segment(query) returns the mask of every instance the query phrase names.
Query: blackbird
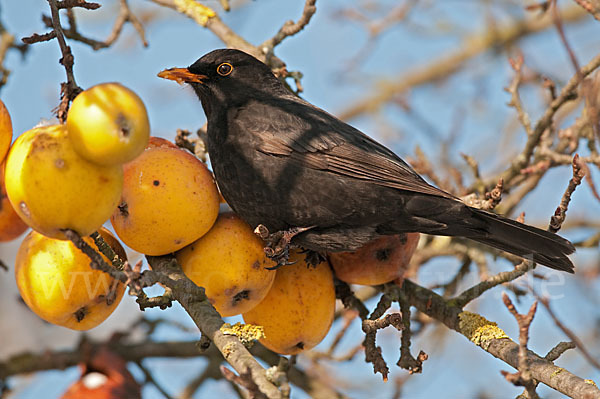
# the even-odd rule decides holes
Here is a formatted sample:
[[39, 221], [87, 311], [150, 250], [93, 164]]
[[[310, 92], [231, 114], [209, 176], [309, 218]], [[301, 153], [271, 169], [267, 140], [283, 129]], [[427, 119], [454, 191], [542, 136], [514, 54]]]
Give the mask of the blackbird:
[[285, 248], [292, 246], [319, 252], [351, 251], [380, 236], [409, 232], [417, 232], [446, 236], [461, 236], [534, 261], [552, 268], [573, 273], [574, 266], [567, 256], [576, 250], [569, 241], [553, 233], [515, 221], [496, 214], [468, 206], [452, 195], [429, 184], [395, 153], [363, 133], [332, 115], [294, 95], [272, 72], [269, 67], [249, 54], [233, 49], [219, 49], [208, 53], [186, 68], [173, 68], [162, 71], [158, 76], [191, 85], [199, 98], [207, 118], [207, 148], [218, 185], [227, 203], [248, 223], [264, 233], [275, 232], [280, 239], [275, 256], [285, 255]]

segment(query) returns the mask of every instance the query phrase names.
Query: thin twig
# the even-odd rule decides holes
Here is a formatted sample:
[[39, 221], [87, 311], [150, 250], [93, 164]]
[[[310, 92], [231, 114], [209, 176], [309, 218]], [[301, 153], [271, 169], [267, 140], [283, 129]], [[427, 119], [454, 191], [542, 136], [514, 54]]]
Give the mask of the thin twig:
[[56, 3], [58, 9], [71, 9], [75, 7], [79, 7], [90, 10], [100, 9], [101, 5], [97, 3], [88, 2], [84, 0], [60, 0]]
[[348, 284], [336, 278], [335, 281], [335, 286], [336, 298], [341, 300], [345, 308], [350, 309], [355, 309], [358, 313], [361, 319], [363, 320], [367, 318], [369, 314], [369, 311], [366, 307], [363, 302], [356, 297]]
[[560, 229], [566, 217], [566, 214], [571, 197], [575, 190], [580, 184], [585, 175], [585, 170], [581, 165], [579, 157], [577, 154], [573, 157], [572, 164], [572, 177], [569, 181], [568, 186], [561, 199], [561, 201], [550, 221], [548, 230], [556, 234]]
[[[375, 111], [401, 93], [417, 86], [441, 80], [461, 70], [462, 66], [471, 59], [486, 51], [492, 51], [514, 42], [533, 33], [548, 29], [554, 23], [550, 17], [539, 18], [535, 17], [514, 22], [501, 26], [492, 26], [481, 32], [476, 32], [465, 38], [455, 51], [433, 60], [425, 65], [418, 65], [392, 81], [388, 81], [378, 86], [378, 91], [363, 96], [357, 101], [348, 105], [346, 109], [338, 113], [341, 119], [353, 119], [364, 113], [369, 113]], [[562, 10], [562, 21], [567, 22], [577, 22], [588, 15], [576, 5]]]
[[470, 302], [481, 295], [486, 291], [501, 284], [512, 281], [528, 272], [533, 266], [533, 262], [526, 260], [524, 260], [511, 271], [502, 272], [491, 277], [464, 291], [456, 297], [450, 300], [450, 305], [462, 308]]
[[539, 302], [542, 304], [557, 326], [579, 349], [590, 364], [597, 369], [600, 370], [600, 363], [596, 357], [592, 356], [586, 348], [582, 341], [568, 328], [560, 321], [550, 306], [549, 299], [540, 297], [534, 291], [534, 294]]
[[570, 349], [575, 349], [576, 347], [575, 343], [571, 342], [559, 342], [558, 344], [549, 351], [545, 357], [548, 360], [553, 362], [559, 358], [563, 353]]
[[[514, 368], [518, 368], [518, 344], [510, 340], [504, 332], [494, 323], [489, 321], [478, 315], [464, 311], [452, 304], [436, 293], [418, 285], [409, 280], [404, 280], [402, 289], [406, 294], [410, 303], [423, 313], [440, 321], [448, 327], [461, 333], [480, 348], [509, 364]], [[539, 356], [532, 351], [528, 351], [530, 371], [533, 378], [564, 394], [577, 399], [593, 398], [600, 397], [600, 390], [594, 385], [590, 384], [583, 379]], [[385, 284], [386, 292], [398, 291], [399, 287], [392, 284]]]
[[379, 329], [385, 328], [391, 325], [395, 327], [399, 331], [403, 329], [402, 316], [397, 313], [389, 314], [379, 319], [373, 320], [363, 320], [362, 329], [365, 334], [363, 345], [365, 349], [365, 361], [372, 364], [375, 373], [380, 373], [385, 381], [388, 379], [389, 369], [382, 355], [382, 351], [381, 347], [376, 346], [376, 334]]
[[518, 369], [518, 373], [511, 373], [504, 371], [501, 372], [507, 380], [515, 385], [525, 387], [529, 399], [535, 399], [539, 398], [535, 390], [537, 384], [531, 376], [527, 346], [529, 338], [529, 330], [537, 308], [537, 301], [534, 302], [526, 315], [518, 313], [512, 302], [506, 293], [502, 293], [502, 298], [505, 305], [510, 312], [515, 318], [519, 327], [519, 342]]
[[[112, 46], [120, 36], [124, 26], [127, 22], [131, 23], [134, 28], [137, 32], [144, 47], [148, 46], [144, 29], [140, 21], [135, 15], [130, 8], [127, 0], [120, 0], [120, 10], [111, 32], [107, 38], [103, 41], [87, 37], [81, 34], [78, 30], [75, 16], [71, 8], [67, 10], [67, 15], [69, 19], [69, 25], [68, 29], [63, 28], [64, 33], [67, 38], [89, 45], [94, 50], [99, 50]], [[46, 17], [42, 17], [44, 24], [48, 27], [52, 27], [52, 20]]]
[[524, 63], [524, 58], [522, 53], [519, 53], [516, 58], [509, 58], [509, 62], [515, 73], [512, 82], [505, 90], [511, 94], [511, 102], [507, 105], [514, 107], [517, 112], [518, 118], [521, 124], [524, 128], [528, 136], [532, 136], [533, 132], [529, 116], [524, 109], [520, 98], [518, 90], [522, 80], [522, 70]]
[[403, 289], [399, 289], [397, 300], [400, 304], [402, 328], [401, 338], [400, 357], [397, 363], [397, 365], [403, 369], [408, 370], [409, 374], [418, 373], [422, 373], [423, 363], [428, 357], [424, 351], [420, 351], [416, 359], [413, 357], [410, 351], [412, 333], [410, 319], [411, 317], [410, 304], [406, 295]]
[[57, 0], [48, 0], [51, 11], [52, 21], [52, 25], [63, 57], [58, 61], [65, 68], [67, 79], [66, 83], [61, 84], [61, 102], [57, 110], [57, 116], [60, 122], [65, 122], [70, 103], [82, 90], [76, 83], [73, 71], [74, 57], [69, 46], [67, 45], [62, 27], [60, 22], [60, 18]]
[[272, 53], [274, 48], [286, 38], [295, 35], [307, 26], [316, 11], [316, 0], [306, 0], [305, 3], [302, 15], [297, 22], [290, 21], [286, 21], [276, 34], [271, 38], [262, 43], [259, 47], [267, 56]]
[[142, 363], [142, 361], [137, 361], [136, 364], [140, 370], [141, 370], [144, 375], [146, 384], [147, 383], [148, 383], [152, 384], [166, 399], [174, 399], [174, 397], [169, 394], [162, 385], [163, 384], [158, 383], [151, 373]]

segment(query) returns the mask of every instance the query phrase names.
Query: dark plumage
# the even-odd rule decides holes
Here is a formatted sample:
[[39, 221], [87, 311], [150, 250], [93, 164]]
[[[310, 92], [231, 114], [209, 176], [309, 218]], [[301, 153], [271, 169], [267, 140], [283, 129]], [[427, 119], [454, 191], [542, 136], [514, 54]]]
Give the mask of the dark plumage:
[[487, 212], [469, 207], [453, 196], [427, 183], [407, 164], [390, 150], [339, 119], [299, 98], [287, 90], [266, 65], [246, 53], [237, 50], [223, 49], [210, 52], [188, 67], [163, 71], [159, 76], [191, 84], [201, 101], [208, 120], [208, 149], [217, 181], [228, 204], [253, 227], [262, 224], [272, 232], [298, 227], [311, 227], [292, 238], [292, 244], [316, 251], [352, 251], [378, 236], [406, 232], [465, 237], [535, 261], [555, 269], [573, 272], [573, 265], [567, 256], [575, 251], [573, 245], [558, 235]]

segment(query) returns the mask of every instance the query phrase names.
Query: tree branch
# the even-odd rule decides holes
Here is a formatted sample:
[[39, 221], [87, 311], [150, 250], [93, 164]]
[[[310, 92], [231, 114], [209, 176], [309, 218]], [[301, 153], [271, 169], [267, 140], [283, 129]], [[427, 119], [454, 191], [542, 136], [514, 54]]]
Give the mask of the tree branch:
[[[554, 22], [550, 16], [542, 18], [528, 18], [499, 27], [493, 26], [483, 32], [478, 32], [466, 38], [457, 50], [432, 61], [425, 65], [421, 65], [403, 74], [398, 78], [377, 86], [379, 91], [360, 97], [362, 98], [358, 101], [335, 114], [343, 120], [353, 119], [364, 113], [374, 112], [386, 103], [390, 101], [400, 93], [405, 92], [411, 88], [443, 79], [456, 72], [468, 61], [484, 52], [502, 47], [529, 35], [552, 27]], [[586, 12], [577, 6], [571, 6], [560, 12], [563, 22], [576, 22], [586, 17]]]
[[[451, 305], [439, 295], [406, 279], [403, 287], [411, 305], [427, 315], [440, 321], [448, 327], [462, 334], [482, 349], [517, 369], [519, 364], [519, 345], [508, 338], [504, 332], [493, 323], [476, 314], [465, 312], [459, 307]], [[577, 399], [586, 399], [600, 397], [600, 391], [596, 386], [560, 367], [529, 350], [527, 354], [532, 378], [564, 394]], [[386, 284], [385, 289], [388, 294], [394, 294], [399, 288], [391, 284]]]
[[274, 48], [286, 38], [295, 35], [307, 26], [316, 11], [316, 0], [306, 0], [302, 15], [297, 22], [290, 21], [286, 21], [276, 34], [271, 38], [262, 43], [259, 47], [267, 55], [272, 53]]
[[211, 340], [223, 355], [226, 361], [241, 375], [249, 375], [260, 391], [270, 398], [282, 398], [281, 392], [267, 377], [265, 371], [244, 346], [236, 336], [224, 334], [221, 329], [224, 323], [220, 316], [214, 308], [208, 301], [204, 293], [204, 289], [197, 286], [185, 275], [173, 257], [167, 256], [154, 257], [147, 256], [148, 261], [152, 268], [157, 274], [158, 282], [172, 289], [173, 296], [183, 307], [203, 334]]

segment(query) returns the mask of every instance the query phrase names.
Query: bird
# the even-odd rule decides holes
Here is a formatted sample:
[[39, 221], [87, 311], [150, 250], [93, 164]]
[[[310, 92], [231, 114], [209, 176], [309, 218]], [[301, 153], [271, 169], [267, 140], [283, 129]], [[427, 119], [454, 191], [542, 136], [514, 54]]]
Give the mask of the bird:
[[576, 250], [571, 242], [554, 233], [519, 222], [491, 212], [469, 206], [453, 195], [430, 184], [394, 152], [352, 126], [294, 94], [275, 76], [267, 65], [251, 55], [236, 49], [216, 49], [204, 55], [188, 67], [164, 69], [157, 76], [191, 86], [199, 99], [207, 119], [207, 149], [217, 184], [228, 205], [264, 238], [269, 237], [271, 256], [281, 261], [291, 246], [322, 254], [333, 252], [355, 251], [368, 242], [382, 236], [413, 232], [435, 235], [463, 237], [561, 271], [574, 273], [574, 266], [568, 256]]

